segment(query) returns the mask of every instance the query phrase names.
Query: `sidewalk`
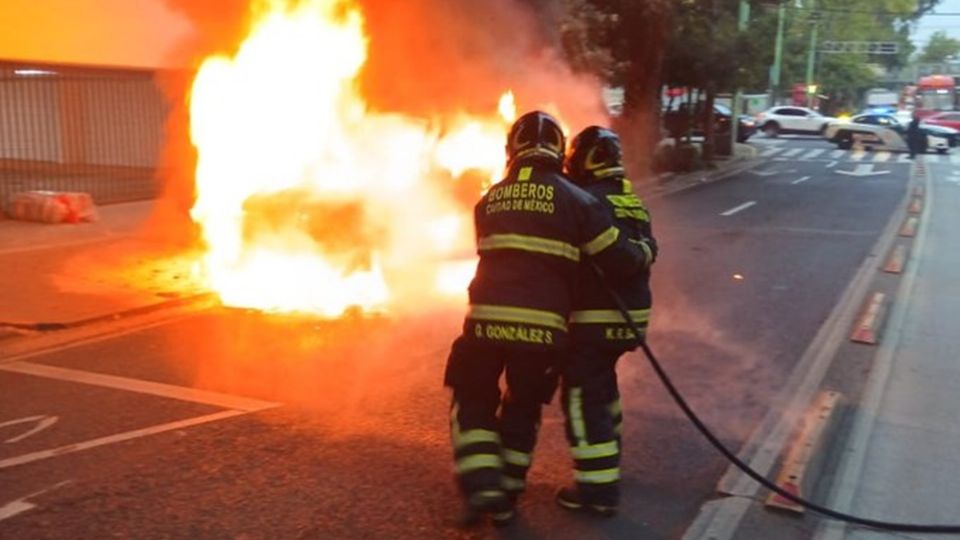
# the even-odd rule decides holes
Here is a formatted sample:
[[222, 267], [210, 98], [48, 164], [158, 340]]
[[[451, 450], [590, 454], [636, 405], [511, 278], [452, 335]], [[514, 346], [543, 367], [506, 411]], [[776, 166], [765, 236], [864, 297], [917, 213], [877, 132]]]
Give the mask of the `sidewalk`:
[[757, 156], [757, 150], [755, 146], [749, 144], [737, 143], [734, 147], [733, 156], [723, 157], [718, 157], [714, 163], [715, 169], [706, 169], [693, 171], [685, 173], [664, 173], [653, 176], [648, 182], [642, 182], [636, 186], [639, 195], [645, 198], [662, 196], [689, 188], [696, 185], [724, 178], [752, 165]]
[[[894, 304], [884, 340], [878, 352], [864, 398], [857, 407], [854, 427], [828, 506], [860, 516], [889, 521], [928, 524], [960, 524], [960, 452], [960, 361], [960, 335], [955, 328], [960, 316], [960, 252], [956, 248], [960, 217], [960, 184], [934, 174], [927, 184], [926, 208], [911, 265]], [[818, 533], [817, 539], [942, 538], [947, 536], [892, 533], [846, 527], [836, 522], [827, 522]]]
[[136, 202], [99, 207], [100, 221], [93, 223], [69, 224], [46, 224], [4, 220], [0, 222], [0, 337], [3, 329], [37, 329], [69, 325], [134, 309], [160, 304], [202, 292], [192, 278], [194, 259], [168, 247], [146, 234], [144, 227], [154, 210], [154, 202]]

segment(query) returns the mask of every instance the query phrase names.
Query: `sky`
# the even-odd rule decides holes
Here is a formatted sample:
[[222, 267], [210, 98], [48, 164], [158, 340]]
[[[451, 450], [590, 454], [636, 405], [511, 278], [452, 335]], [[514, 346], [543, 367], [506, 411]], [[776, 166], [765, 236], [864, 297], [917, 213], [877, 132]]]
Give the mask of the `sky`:
[[[918, 48], [922, 48], [927, 42], [933, 33], [939, 31], [945, 31], [951, 38], [960, 39], [960, 16], [942, 16], [928, 15], [920, 19], [916, 26], [911, 39]], [[960, 0], [943, 0], [934, 11], [934, 13], [960, 13]]]

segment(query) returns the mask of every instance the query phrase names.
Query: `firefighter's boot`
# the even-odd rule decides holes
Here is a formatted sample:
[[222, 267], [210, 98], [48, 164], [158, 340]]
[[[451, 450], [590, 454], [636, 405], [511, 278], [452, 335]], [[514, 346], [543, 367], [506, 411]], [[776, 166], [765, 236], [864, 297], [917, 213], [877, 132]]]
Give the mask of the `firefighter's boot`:
[[556, 499], [557, 504], [566, 509], [574, 511], [581, 511], [605, 517], [612, 517], [616, 515], [618, 508], [617, 504], [603, 503], [600, 501], [593, 501], [583, 496], [576, 486], [569, 486], [561, 489], [557, 492]]

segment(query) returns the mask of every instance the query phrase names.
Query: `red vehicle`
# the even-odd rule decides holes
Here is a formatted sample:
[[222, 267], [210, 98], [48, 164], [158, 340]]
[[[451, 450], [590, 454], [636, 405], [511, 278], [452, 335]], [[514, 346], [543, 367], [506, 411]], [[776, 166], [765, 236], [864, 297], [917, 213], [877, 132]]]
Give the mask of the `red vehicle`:
[[956, 111], [947, 111], [933, 114], [923, 118], [923, 122], [927, 124], [947, 127], [960, 130], [960, 112]]
[[931, 75], [919, 78], [915, 92], [915, 112], [922, 118], [941, 112], [956, 110], [957, 102], [956, 80], [951, 76], [943, 75]]

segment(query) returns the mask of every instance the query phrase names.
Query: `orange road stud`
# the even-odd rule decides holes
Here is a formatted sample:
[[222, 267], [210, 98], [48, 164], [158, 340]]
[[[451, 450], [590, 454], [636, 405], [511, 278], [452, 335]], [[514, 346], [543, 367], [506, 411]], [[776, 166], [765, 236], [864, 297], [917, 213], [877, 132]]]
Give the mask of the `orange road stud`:
[[921, 185], [916, 185], [913, 189], [913, 196], [918, 197], [922, 197], [924, 194], [924, 187], [921, 183]]
[[873, 345], [879, 341], [880, 330], [886, 313], [886, 294], [878, 292], [873, 294], [866, 306], [864, 311], [855, 326], [852, 334], [850, 340], [854, 342]]
[[897, 274], [902, 273], [906, 262], [907, 248], [904, 244], [897, 244], [891, 252], [883, 269], [884, 272]]
[[903, 223], [899, 231], [899, 236], [904, 237], [915, 237], [919, 221], [916, 216], [909, 216]]
[[[804, 415], [796, 438], [787, 453], [775, 483], [783, 490], [798, 497], [809, 499], [824, 464], [827, 445], [833, 428], [836, 424], [838, 405], [843, 394], [833, 391], [821, 391]], [[776, 493], [770, 493], [764, 504], [769, 508], [783, 510], [803, 514], [804, 507]]]
[[907, 211], [912, 214], [918, 214], [922, 212], [923, 208], [923, 199], [919, 197], [914, 197], [912, 200], [910, 205]]

